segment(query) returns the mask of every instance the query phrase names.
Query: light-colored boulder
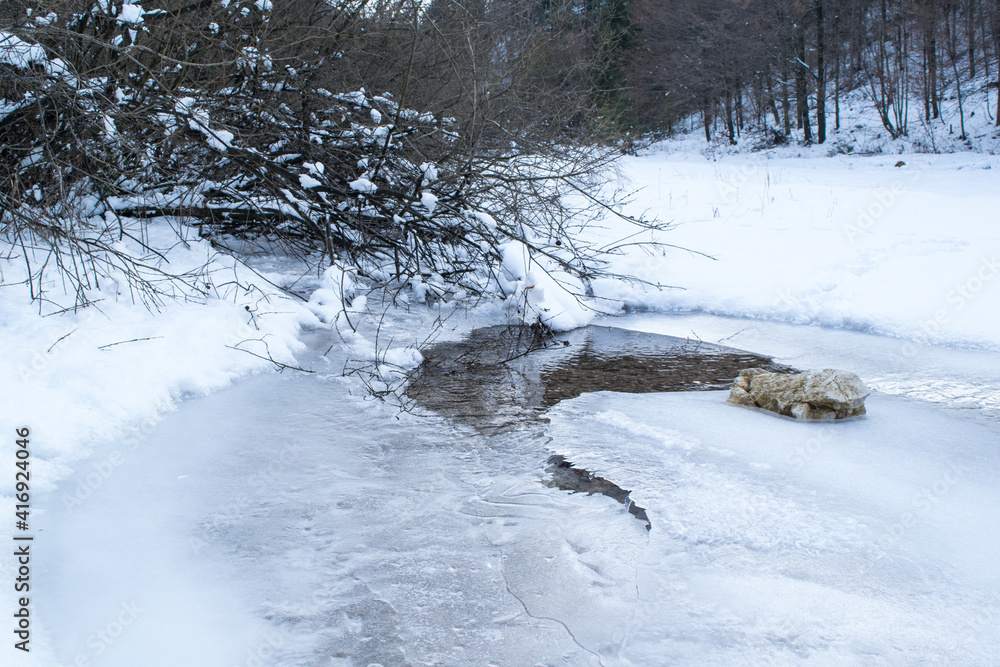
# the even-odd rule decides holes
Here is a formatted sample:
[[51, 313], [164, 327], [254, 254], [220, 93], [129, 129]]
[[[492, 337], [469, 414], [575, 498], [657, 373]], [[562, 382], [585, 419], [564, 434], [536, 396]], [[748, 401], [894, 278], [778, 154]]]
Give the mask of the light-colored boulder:
[[870, 391], [861, 379], [853, 373], [828, 369], [820, 371], [791, 374], [775, 373], [756, 368], [742, 370], [735, 381], [728, 399], [728, 403], [760, 408], [798, 419], [819, 420], [841, 419], [866, 414], [864, 402]]

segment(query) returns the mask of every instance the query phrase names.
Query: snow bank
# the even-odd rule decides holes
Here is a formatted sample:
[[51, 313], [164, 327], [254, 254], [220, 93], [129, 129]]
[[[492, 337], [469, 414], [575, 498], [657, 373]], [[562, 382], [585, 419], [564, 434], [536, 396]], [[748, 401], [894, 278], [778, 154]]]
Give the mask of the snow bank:
[[334, 265], [324, 270], [318, 286], [312, 293], [307, 306], [323, 323], [336, 324], [342, 323], [345, 315], [345, 309], [349, 312], [363, 310], [366, 298], [362, 295], [358, 296], [361, 287], [356, 272], [353, 268]]
[[523, 322], [532, 323], [537, 320], [557, 331], [566, 331], [588, 324], [595, 317], [595, 312], [581, 301], [584, 291], [581, 281], [555, 266], [555, 262], [534, 256], [524, 244], [513, 240], [502, 247], [503, 259], [500, 280], [500, 287], [520, 305]]
[[[377, 374], [379, 380], [390, 383], [401, 381], [407, 371], [416, 367], [424, 360], [416, 345], [394, 345], [392, 334], [380, 341], [380, 329], [385, 323], [385, 315], [370, 308], [364, 280], [359, 277], [355, 269], [335, 264], [324, 271], [317, 288], [312, 292], [307, 306], [322, 324], [328, 325], [346, 349], [350, 351], [355, 361], [366, 364]], [[421, 287], [425, 295], [430, 288], [425, 282], [413, 287], [416, 294]]]
[[[102, 278], [100, 292], [89, 295], [98, 302], [90, 308], [62, 311], [62, 304], [72, 304], [72, 297], [59, 293], [64, 286], [54, 272], [47, 273], [45, 305], [32, 304], [18, 257], [4, 260], [0, 308], [0, 344], [5, 351], [0, 366], [5, 381], [0, 392], [9, 426], [26, 425], [32, 429], [36, 488], [49, 488], [74, 461], [86, 455], [89, 442], [113, 438], [157, 418], [181, 398], [205, 394], [231, 382], [234, 378], [271, 367], [266, 357], [293, 364], [301, 326], [316, 323], [316, 318], [304, 307], [235, 259], [215, 253], [206, 241], [192, 238], [178, 240], [169, 227], [153, 225], [149, 230], [151, 246], [167, 248], [163, 269], [188, 275], [194, 289], [177, 300], [165, 300], [156, 313], [135, 302], [127, 281]], [[11, 479], [2, 478], [0, 492], [10, 493]]]
[[[0, 360], [0, 404], [5, 405], [0, 425], [7, 436], [3, 450], [13, 462], [13, 435], [16, 428], [30, 428], [31, 493], [50, 491], [87, 459], [94, 445], [127, 435], [140, 440], [150, 433], [154, 424], [184, 398], [205, 395], [243, 376], [273, 368], [268, 356], [281, 363], [294, 363], [295, 353], [303, 347], [298, 338], [302, 326], [318, 324], [316, 318], [301, 302], [285, 295], [265, 278], [231, 257], [216, 253], [207, 242], [162, 223], [152, 223], [147, 230], [149, 246], [164, 250], [160, 268], [188, 278], [189, 288], [159, 283], [161, 288], [174, 290], [178, 299], [166, 299], [158, 309], [146, 310], [122, 276], [103, 277], [87, 297], [97, 302], [93, 306], [73, 311], [73, 296], [66, 293], [67, 285], [53, 270], [48, 272], [42, 285], [47, 300], [31, 304], [23, 260], [17, 255], [0, 260], [0, 349], [5, 350]], [[0, 477], [0, 508], [8, 517], [14, 514], [13, 474]], [[108, 475], [96, 466], [80, 493], [90, 492]], [[11, 559], [0, 560], [0, 577], [13, 582]], [[0, 606], [13, 610], [13, 590], [6, 588], [0, 598]], [[138, 258], [145, 254], [125, 243], [118, 248]]]

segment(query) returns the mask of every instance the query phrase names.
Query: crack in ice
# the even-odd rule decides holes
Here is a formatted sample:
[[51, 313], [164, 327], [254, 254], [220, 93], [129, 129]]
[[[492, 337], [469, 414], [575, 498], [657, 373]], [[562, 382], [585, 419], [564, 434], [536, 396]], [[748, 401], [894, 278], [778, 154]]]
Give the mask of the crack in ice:
[[595, 657], [598, 661], [599, 667], [606, 667], [600, 655], [596, 652], [588, 648], [581, 643], [567, 624], [563, 621], [557, 618], [544, 616], [538, 616], [532, 613], [523, 599], [512, 590], [507, 574], [504, 562], [504, 555], [503, 551], [489, 536], [484, 534], [485, 538], [496, 551], [499, 556], [499, 564], [500, 573], [503, 579], [506, 592], [518, 602], [528, 617], [535, 620], [540, 620], [549, 621], [557, 624], [563, 628], [573, 643], [581, 649]]

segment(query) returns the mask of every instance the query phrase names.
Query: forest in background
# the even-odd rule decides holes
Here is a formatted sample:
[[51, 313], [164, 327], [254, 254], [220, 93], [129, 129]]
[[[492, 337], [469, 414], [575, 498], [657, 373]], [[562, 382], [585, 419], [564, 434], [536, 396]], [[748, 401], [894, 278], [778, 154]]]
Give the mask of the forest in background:
[[[607, 274], [606, 248], [586, 247], [574, 230], [614, 211], [618, 194], [600, 188], [620, 152], [699, 120], [710, 142], [715, 128], [732, 143], [748, 131], [772, 145], [794, 141], [822, 144], [842, 120], [842, 99], [861, 96], [892, 139], [907, 135], [912, 124], [936, 120], [946, 100], [958, 104], [961, 139], [966, 138], [964, 100], [977, 94], [992, 122], [1000, 122], [1000, 1], [885, 0], [510, 0], [350, 0], [332, 3], [321, 0], [150, 0], [144, 4], [123, 0], [18, 0], [0, 5], [0, 228], [8, 258], [20, 257], [33, 300], [45, 301], [45, 273], [56, 270], [80, 306], [89, 302], [105, 276], [140, 288], [137, 297], [151, 305], [174, 294], [178, 281], [192, 289], [195, 278], [170, 274], [143, 226], [150, 219], [182, 220], [222, 243], [227, 236], [276, 239], [306, 254], [314, 252], [377, 283], [416, 287], [429, 295], [506, 293], [501, 269], [507, 256], [524, 255], [574, 293], [585, 296], [592, 280]], [[661, 228], [654, 222], [631, 218], [638, 229]]]
[[692, 114], [700, 113], [709, 138], [712, 120], [718, 115], [731, 142], [745, 125], [771, 126], [787, 137], [793, 129], [801, 130], [805, 141], [826, 142], [829, 129], [841, 129], [841, 103], [846, 94], [857, 91], [874, 110], [891, 139], [907, 135], [913, 122], [938, 120], [943, 100], [954, 100], [959, 108], [961, 138], [965, 138], [963, 98], [993, 90], [992, 121], [1000, 127], [1000, 88], [1000, 2], [993, 0], [764, 0], [736, 2], [725, 0], [634, 0], [626, 41], [634, 55], [620, 61], [623, 100], [639, 127], [665, 132]]

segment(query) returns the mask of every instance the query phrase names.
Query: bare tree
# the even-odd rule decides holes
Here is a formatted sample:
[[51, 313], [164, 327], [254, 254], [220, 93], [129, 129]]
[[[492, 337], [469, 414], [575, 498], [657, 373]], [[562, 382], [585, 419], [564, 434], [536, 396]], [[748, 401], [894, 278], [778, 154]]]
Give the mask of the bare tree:
[[[0, 123], [2, 233], [8, 244], [21, 247], [34, 283], [52, 266], [72, 276], [82, 306], [92, 285], [114, 271], [128, 277], [152, 306], [172, 292], [162, 285], [191, 278], [166, 274], [143, 235], [142, 220], [166, 215], [196, 225], [205, 236], [251, 235], [352, 267], [375, 283], [404, 285], [436, 275], [451, 289], [481, 294], [494, 288], [505, 245], [516, 240], [545, 262], [585, 282], [607, 272], [601, 250], [580, 242], [576, 230], [593, 216], [613, 214], [612, 206], [598, 196], [598, 175], [614, 163], [615, 147], [577, 143], [583, 132], [578, 88], [570, 81], [557, 96], [544, 96], [546, 36], [526, 6], [400, 3], [375, 6], [366, 0], [334, 6], [318, 0], [275, 7], [259, 2], [193, 3], [142, 13], [135, 4], [78, 9], [64, 4], [42, 5], [45, 19], [10, 21], [0, 84], [7, 99], [24, 99]], [[152, 261], [141, 264], [118, 247], [129, 236]], [[164, 282], [145, 279], [158, 269]], [[642, 220], [628, 219], [640, 227], [657, 226]]]

